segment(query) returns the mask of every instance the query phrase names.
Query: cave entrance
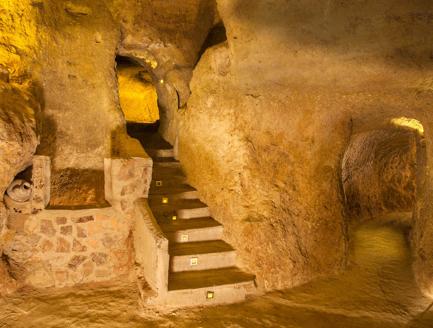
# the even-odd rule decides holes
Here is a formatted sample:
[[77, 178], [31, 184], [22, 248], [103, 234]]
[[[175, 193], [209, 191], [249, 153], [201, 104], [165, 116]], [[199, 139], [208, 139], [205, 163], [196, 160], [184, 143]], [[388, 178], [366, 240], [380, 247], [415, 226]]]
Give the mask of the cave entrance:
[[373, 278], [375, 272], [381, 271], [385, 266], [394, 275], [409, 277], [400, 283], [408, 285], [407, 290], [418, 290], [415, 281], [411, 278], [412, 266], [412, 229], [418, 217], [417, 202], [422, 191], [426, 162], [426, 151], [423, 127], [419, 121], [403, 117], [393, 119], [383, 126], [377, 129], [359, 132], [352, 136], [342, 162], [342, 185], [344, 193], [346, 213], [349, 229], [351, 250], [349, 256], [349, 263], [362, 263], [363, 271], [369, 273]]
[[424, 131], [420, 122], [414, 119], [402, 118], [394, 118], [386, 125], [378, 129], [358, 133], [352, 136], [350, 143], [345, 153], [342, 164], [342, 182], [347, 213], [350, 218], [365, 219], [383, 217], [406, 217], [406, 220], [411, 220], [417, 196], [424, 174], [426, 155], [424, 139]]
[[120, 106], [124, 114], [127, 123], [131, 125], [138, 124], [153, 125], [157, 125], [160, 118], [158, 103], [157, 89], [154, 84], [152, 76], [144, 67], [126, 57], [116, 56], [116, 62], [119, 98]]
[[[412, 266], [416, 235], [411, 232], [418, 219], [418, 204], [424, 183], [426, 162], [426, 151], [423, 126], [418, 120], [402, 117], [393, 119], [376, 129], [363, 131], [352, 135], [351, 139], [342, 161], [342, 185], [344, 194], [350, 244], [348, 258], [348, 262], [360, 269], [357, 273], [351, 272], [351, 282], [370, 281], [369, 286], [390, 285], [397, 279], [400, 292], [393, 289], [386, 292], [396, 299], [404, 299], [409, 294], [420, 297], [418, 285], [414, 278]], [[384, 291], [373, 288], [367, 291], [363, 288], [353, 292], [361, 294], [380, 295]], [[381, 282], [377, 281], [377, 272], [381, 272]]]
[[156, 147], [169, 147], [170, 145], [164, 141], [158, 133], [160, 126], [161, 119], [158, 101], [158, 91], [155, 85], [156, 77], [139, 63], [127, 57], [117, 56], [116, 61], [118, 88], [120, 106], [125, 117], [127, 131], [128, 135], [139, 140], [144, 149]]

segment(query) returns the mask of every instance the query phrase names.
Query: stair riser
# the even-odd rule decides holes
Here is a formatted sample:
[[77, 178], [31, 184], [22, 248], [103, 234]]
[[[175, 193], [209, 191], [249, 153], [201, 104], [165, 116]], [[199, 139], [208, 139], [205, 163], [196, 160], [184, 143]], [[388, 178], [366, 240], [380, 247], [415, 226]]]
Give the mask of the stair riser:
[[[186, 193], [172, 194], [150, 194], [149, 198], [149, 202], [150, 206], [154, 207], [161, 207], [169, 209], [181, 211], [189, 211], [194, 209], [177, 209], [182, 207], [182, 201], [187, 199], [191, 200], [198, 199], [198, 196], [196, 192], [184, 192]], [[163, 203], [164, 198], [169, 202]], [[198, 210], [203, 209], [201, 208], [197, 208]], [[203, 207], [204, 209], [208, 207]], [[207, 216], [209, 215], [204, 215]]]
[[[164, 189], [159, 190], [156, 188], [152, 188], [149, 192], [152, 197], [152, 199], [160, 199], [161, 203], [162, 201], [162, 197], [168, 197], [169, 203], [172, 203], [173, 201], [185, 199], [198, 199], [198, 192], [194, 190], [192, 191], [178, 192], [180, 193], [170, 194], [165, 193], [164, 194]], [[168, 190], [166, 189], [165, 189], [166, 192]]]
[[179, 162], [164, 162], [166, 163], [156, 162], [154, 160], [153, 165], [153, 167], [157, 169], [160, 168], [170, 168], [174, 169], [176, 168], [180, 169], [181, 167]]
[[174, 232], [166, 233], [165, 234], [169, 242], [176, 243], [196, 242], [205, 241], [218, 240], [222, 239], [223, 235], [223, 226], [215, 226], [217, 227], [212, 227], [197, 229], [183, 230]]
[[197, 191], [186, 191], [188, 192], [184, 192], [176, 194], [169, 197], [173, 197], [173, 199], [197, 199], [199, 198], [198, 193]]
[[[183, 176], [163, 177], [163, 178], [153, 176], [151, 183], [151, 187], [160, 188], [162, 188], [175, 187], [183, 184], [187, 184], [187, 177]], [[158, 181], [162, 181], [162, 185], [160, 187], [156, 186]]]
[[[247, 295], [254, 293], [255, 288], [253, 281], [249, 282], [245, 282], [231, 285], [225, 285], [210, 287], [196, 289], [180, 290], [169, 291], [166, 298], [164, 299], [163, 303], [168, 306], [177, 307], [181, 306], [184, 307], [190, 307], [225, 304], [241, 302], [245, 301]], [[211, 299], [207, 299], [207, 292], [214, 292], [214, 297]]]
[[[203, 270], [224, 268], [234, 266], [236, 265], [236, 253], [233, 249], [233, 251], [217, 253], [200, 254], [196, 255], [174, 256], [169, 257], [171, 262], [170, 269], [171, 272], [194, 271]], [[197, 259], [197, 265], [191, 265], [191, 259], [195, 258]]]
[[204, 217], [211, 216], [210, 212], [208, 207], [202, 207], [204, 208], [186, 209], [181, 209], [177, 210], [177, 217], [180, 219], [190, 219]]
[[[156, 195], [172, 197], [173, 196], [177, 199], [199, 199], [197, 192], [198, 191], [190, 190], [192, 191], [179, 192], [173, 193], [173, 189], [167, 188], [155, 187], [151, 187], [149, 190], [149, 195], [152, 196], [158, 196]], [[194, 194], [189, 194], [192, 193]]]
[[154, 163], [152, 172], [154, 175], [163, 176], [169, 177], [173, 175], [185, 175], [183, 170], [180, 166], [174, 167], [160, 166], [158, 162], [157, 162], [155, 163]]
[[171, 147], [171, 149], [152, 149], [146, 150], [147, 154], [151, 157], [174, 157], [174, 151]]

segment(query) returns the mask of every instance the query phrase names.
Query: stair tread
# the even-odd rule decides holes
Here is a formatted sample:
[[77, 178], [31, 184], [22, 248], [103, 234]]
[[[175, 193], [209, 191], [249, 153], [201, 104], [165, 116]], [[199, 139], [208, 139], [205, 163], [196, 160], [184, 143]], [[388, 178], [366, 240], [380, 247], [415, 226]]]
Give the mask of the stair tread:
[[188, 209], [207, 208], [207, 205], [199, 200], [200, 199], [177, 199], [167, 204], [162, 204], [161, 199], [161, 195], [149, 195], [148, 201], [152, 209], [159, 210], [164, 210]]
[[178, 231], [187, 230], [207, 228], [222, 226], [219, 222], [210, 217], [202, 217], [204, 218], [188, 219], [180, 219], [175, 221], [171, 221], [168, 223], [160, 223], [161, 228], [165, 232], [174, 232]]
[[184, 173], [181, 167], [171, 167], [157, 166], [159, 167], [154, 167], [153, 172], [153, 176], [165, 176], [168, 178], [174, 175], [177, 176], [184, 176]]
[[174, 154], [174, 150], [173, 148], [165, 149], [151, 149], [147, 148], [146, 151], [146, 152], [150, 157], [154, 159], [157, 158], [173, 158]]
[[178, 161], [173, 157], [154, 157], [153, 160], [154, 162], [161, 163], [176, 163], [176, 164], [180, 162]]
[[[193, 240], [203, 240], [201, 241], [179, 242], [169, 242], [169, 254], [171, 258], [181, 262], [177, 263], [182, 270], [183, 256], [203, 255], [203, 269], [212, 261], [216, 261], [224, 268], [199, 270], [186, 269], [190, 271], [173, 272], [169, 273], [168, 290], [172, 292], [221, 286], [230, 288], [234, 285], [241, 284], [252, 284], [256, 276], [246, 273], [234, 266], [233, 258], [235, 250], [232, 246], [222, 240], [211, 240], [221, 238], [223, 226], [209, 215], [208, 206], [198, 199], [182, 199], [173, 195], [197, 191], [193, 187], [187, 184], [186, 178], [179, 161], [172, 157], [165, 157], [165, 155], [172, 156], [173, 147], [156, 132], [152, 136], [149, 132], [137, 128], [134, 135], [142, 144], [153, 160], [153, 179], [149, 193], [149, 204], [162, 230], [176, 240], [180, 238], [179, 232], [186, 231]], [[169, 199], [169, 204], [162, 204], [162, 199], [166, 195]], [[195, 198], [196, 194], [185, 194], [185, 197]], [[157, 180], [162, 181], [162, 186], [156, 187]], [[172, 216], [178, 214], [178, 220], [172, 220]], [[209, 258], [206, 254], [212, 254]], [[204, 238], [199, 238], [202, 234]]]
[[209, 287], [235, 284], [245, 282], [249, 282], [255, 279], [254, 275], [246, 273], [235, 267], [230, 267], [226, 268], [198, 271], [187, 271], [174, 273], [170, 273], [169, 278], [168, 291], [172, 290], [195, 289]]
[[153, 130], [146, 127], [128, 123], [127, 130], [128, 130], [128, 134], [134, 138], [138, 139], [142, 145], [146, 149], [169, 149], [174, 147], [164, 139], [160, 134]]
[[147, 146], [146, 151], [156, 152], [157, 151], [172, 151], [174, 150], [172, 146], [166, 146], [162, 144], [160, 145], [155, 145], [152, 147], [148, 147]]
[[166, 167], [181, 168], [180, 162], [179, 161], [171, 162], [158, 162], [154, 160], [153, 161], [153, 168], [156, 169]]
[[170, 256], [181, 256], [194, 255], [214, 253], [220, 253], [225, 252], [234, 251], [233, 247], [221, 240], [216, 240], [214, 241], [191, 242], [187, 243], [176, 243], [169, 246], [169, 252]]
[[196, 189], [187, 184], [182, 184], [180, 185], [164, 187], [164, 185], [160, 187], [152, 186], [149, 191], [149, 195], [169, 195], [178, 194], [186, 192], [196, 191]]

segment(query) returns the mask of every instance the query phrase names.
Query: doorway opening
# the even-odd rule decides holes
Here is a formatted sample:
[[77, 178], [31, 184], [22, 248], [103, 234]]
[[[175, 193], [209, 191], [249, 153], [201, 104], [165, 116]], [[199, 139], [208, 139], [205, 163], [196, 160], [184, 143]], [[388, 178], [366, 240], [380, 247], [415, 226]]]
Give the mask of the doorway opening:
[[363, 132], [353, 135], [344, 156], [342, 164], [342, 181], [347, 215], [359, 221], [380, 217], [400, 217], [405, 223], [410, 224], [417, 196], [424, 174], [426, 155], [423, 127], [419, 121], [406, 118], [395, 118], [382, 128]]
[[117, 55], [116, 60], [119, 100], [120, 106], [125, 117], [127, 132], [129, 136], [139, 140], [144, 149], [160, 145], [163, 141], [158, 133], [160, 126], [161, 117], [158, 102], [158, 95], [154, 76], [144, 67], [130, 58]]
[[[413, 273], [413, 255], [416, 248], [415, 236], [413, 227], [418, 219], [418, 204], [424, 183], [426, 162], [426, 151], [423, 126], [418, 120], [403, 117], [392, 119], [380, 128], [360, 132], [353, 135], [344, 155], [342, 163], [342, 183], [344, 194], [346, 214], [350, 235], [349, 270], [354, 281], [369, 281], [368, 286], [380, 285], [389, 286], [396, 281], [404, 293], [400, 293], [394, 288], [381, 287], [395, 300], [408, 298], [421, 299], [419, 287]], [[370, 290], [371, 295], [383, 293], [383, 291]], [[359, 293], [365, 293], [365, 285]], [[376, 273], [381, 272], [380, 278]], [[352, 269], [359, 266], [359, 270]]]
[[157, 92], [152, 76], [144, 67], [136, 63], [127, 57], [117, 56], [116, 62], [119, 98], [120, 106], [128, 124], [146, 124], [153, 125], [159, 121], [160, 117]]

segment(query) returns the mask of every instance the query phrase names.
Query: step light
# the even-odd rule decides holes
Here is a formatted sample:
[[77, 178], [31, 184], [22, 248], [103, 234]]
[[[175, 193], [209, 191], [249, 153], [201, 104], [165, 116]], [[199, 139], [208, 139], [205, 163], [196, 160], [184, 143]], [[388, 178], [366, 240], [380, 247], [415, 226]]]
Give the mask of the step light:
[[168, 197], [162, 197], [162, 204], [168, 204], [169, 200]]
[[206, 299], [211, 300], [209, 299], [213, 299], [215, 295], [214, 291], [207, 291], [206, 295]]
[[182, 234], [181, 237], [181, 242], [188, 242], [189, 238], [190, 237], [186, 234]]
[[176, 221], [177, 220], [177, 216], [175, 215], [172, 216], [172, 221]]
[[194, 258], [190, 258], [190, 266], [197, 266], [198, 264], [198, 258], [196, 257], [192, 257]]
[[163, 183], [163, 181], [159, 180], [157, 181], [155, 182], [157, 183], [155, 183], [157, 187], [162, 187]]

